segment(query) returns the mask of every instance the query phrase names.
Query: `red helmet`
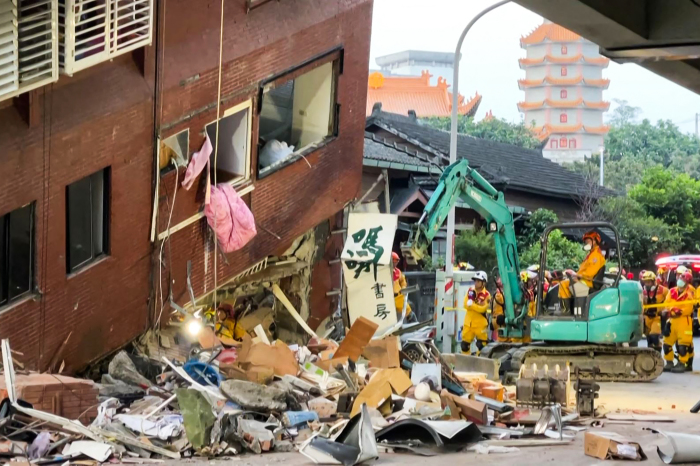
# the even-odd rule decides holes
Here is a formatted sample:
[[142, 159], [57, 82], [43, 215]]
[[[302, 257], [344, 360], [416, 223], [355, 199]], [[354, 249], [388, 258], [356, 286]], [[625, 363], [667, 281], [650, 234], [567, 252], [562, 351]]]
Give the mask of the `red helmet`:
[[586, 239], [590, 239], [594, 241], [598, 244], [602, 243], [601, 242], [601, 238], [600, 234], [593, 230], [590, 231], [584, 234], [582, 240], [585, 241]]
[[392, 260], [396, 261], [400, 261], [400, 257], [399, 256], [396, 252], [392, 252], [391, 257], [392, 255]]
[[632, 272], [629, 272], [627, 275], [627, 279], [629, 280], [633, 280], [634, 276]]

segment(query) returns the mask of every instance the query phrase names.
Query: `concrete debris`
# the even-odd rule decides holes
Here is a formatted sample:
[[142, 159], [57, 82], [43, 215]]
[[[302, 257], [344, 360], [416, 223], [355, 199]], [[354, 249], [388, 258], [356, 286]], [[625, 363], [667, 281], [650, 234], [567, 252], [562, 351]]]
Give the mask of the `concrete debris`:
[[287, 393], [279, 389], [261, 385], [252, 382], [236, 380], [228, 380], [221, 383], [221, 391], [232, 401], [241, 407], [245, 409], [268, 412], [275, 411], [285, 411], [287, 407], [286, 401], [287, 397]]
[[126, 383], [144, 388], [150, 387], [152, 384], [149, 380], [138, 372], [135, 365], [128, 355], [125, 351], [121, 351], [115, 355], [109, 365], [109, 375], [115, 379], [120, 380]]

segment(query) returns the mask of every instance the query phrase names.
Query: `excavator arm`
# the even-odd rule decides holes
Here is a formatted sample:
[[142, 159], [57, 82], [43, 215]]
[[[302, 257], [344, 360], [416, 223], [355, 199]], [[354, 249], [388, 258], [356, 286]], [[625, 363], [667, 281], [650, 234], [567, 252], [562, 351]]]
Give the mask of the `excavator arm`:
[[489, 232], [493, 235], [499, 271], [503, 286], [504, 302], [504, 311], [506, 319], [505, 336], [512, 337], [522, 337], [524, 319], [527, 314], [527, 301], [519, 280], [520, 267], [513, 221], [513, 216], [505, 202], [503, 193], [498, 191], [475, 170], [469, 167], [467, 160], [463, 159], [452, 164], [445, 169], [441, 177], [437, 188], [427, 204], [418, 223], [414, 225], [407, 241], [402, 244], [402, 252], [408, 264], [415, 264], [426, 256], [428, 247], [446, 219], [451, 208], [459, 201], [466, 203], [486, 220]]

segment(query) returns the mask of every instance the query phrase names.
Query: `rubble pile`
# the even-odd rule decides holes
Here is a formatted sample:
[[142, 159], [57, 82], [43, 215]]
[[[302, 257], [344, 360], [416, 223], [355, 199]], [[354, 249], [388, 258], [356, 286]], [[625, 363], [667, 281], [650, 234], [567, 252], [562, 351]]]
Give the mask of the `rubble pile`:
[[[218, 343], [207, 349], [198, 348], [188, 360], [177, 362], [164, 357], [159, 361], [122, 351], [113, 356], [99, 383], [58, 375], [14, 371], [8, 340], [2, 340], [4, 379], [0, 409], [0, 454], [21, 461], [38, 463], [95, 462], [151, 463], [190, 457], [226, 457], [240, 454], [297, 451], [318, 464], [340, 464], [348, 466], [374, 459], [386, 452], [433, 456], [444, 452], [469, 451], [476, 454], [515, 453], [522, 447], [569, 444], [578, 432], [592, 428], [586, 435], [586, 455], [640, 460], [643, 456], [641, 447], [622, 438], [606, 436], [574, 411], [578, 401], [567, 371], [531, 368], [523, 371], [515, 386], [500, 384], [497, 365], [487, 359], [457, 354], [441, 355], [426, 332], [401, 329], [389, 335], [376, 336], [377, 324], [359, 317], [341, 342], [314, 336], [303, 346], [286, 344], [280, 340], [270, 341], [264, 331], [245, 335], [238, 346], [226, 349]], [[542, 379], [552, 384], [542, 396]], [[518, 391], [530, 397], [524, 402], [517, 401]]]

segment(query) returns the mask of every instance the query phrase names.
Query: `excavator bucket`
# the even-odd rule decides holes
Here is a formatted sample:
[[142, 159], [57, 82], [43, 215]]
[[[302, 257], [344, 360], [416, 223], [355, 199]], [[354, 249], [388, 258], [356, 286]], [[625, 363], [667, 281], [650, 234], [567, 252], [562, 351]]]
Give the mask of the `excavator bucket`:
[[415, 248], [411, 245], [404, 242], [401, 246], [401, 251], [406, 264], [411, 265], [417, 265], [423, 258], [425, 254], [420, 248]]

